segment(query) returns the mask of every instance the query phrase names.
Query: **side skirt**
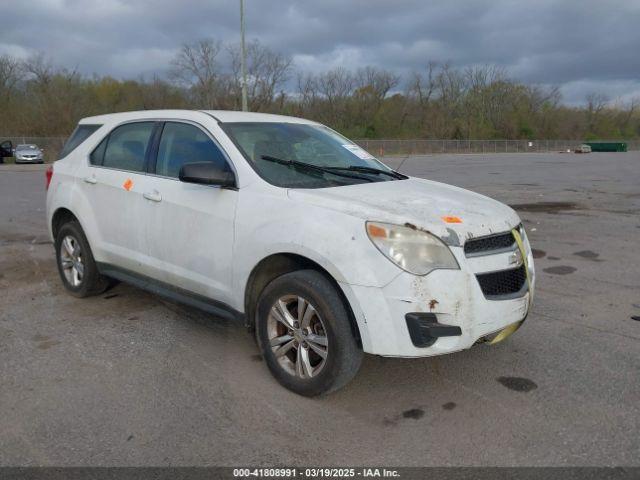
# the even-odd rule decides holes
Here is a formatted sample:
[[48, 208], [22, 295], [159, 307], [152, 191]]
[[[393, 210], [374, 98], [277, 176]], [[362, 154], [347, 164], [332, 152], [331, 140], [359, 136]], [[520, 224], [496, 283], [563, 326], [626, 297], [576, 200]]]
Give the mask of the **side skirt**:
[[236, 310], [230, 306], [226, 304], [180, 288], [110, 264], [102, 263], [97, 263], [97, 268], [101, 274], [132, 285], [149, 292], [176, 302], [188, 305], [219, 317], [229, 320], [243, 322], [245, 321], [245, 314]]

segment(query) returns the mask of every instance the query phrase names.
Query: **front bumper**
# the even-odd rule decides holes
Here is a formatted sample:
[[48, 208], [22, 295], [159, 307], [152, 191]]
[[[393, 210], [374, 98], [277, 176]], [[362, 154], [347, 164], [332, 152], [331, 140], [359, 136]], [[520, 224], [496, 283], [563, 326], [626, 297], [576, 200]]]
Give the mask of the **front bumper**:
[[[496, 334], [507, 327], [519, 325], [528, 314], [534, 290], [535, 279], [530, 248], [526, 245], [530, 274], [530, 286], [516, 297], [507, 297], [498, 300], [485, 298], [475, 274], [493, 270], [501, 260], [501, 255], [492, 255], [470, 261], [465, 256], [462, 248], [451, 248], [461, 268], [457, 270], [436, 270], [425, 276], [417, 276], [403, 272], [383, 288], [343, 285], [344, 289], [357, 317], [365, 352], [384, 356], [421, 357], [451, 353], [469, 348], [479, 341]], [[407, 314], [429, 313], [435, 323], [449, 327], [459, 327], [460, 335], [439, 336], [419, 346], [414, 343], [406, 318]]]
[[44, 162], [43, 158], [19, 158], [15, 157], [15, 163], [18, 164], [26, 164], [28, 163], [33, 164], [42, 163]]

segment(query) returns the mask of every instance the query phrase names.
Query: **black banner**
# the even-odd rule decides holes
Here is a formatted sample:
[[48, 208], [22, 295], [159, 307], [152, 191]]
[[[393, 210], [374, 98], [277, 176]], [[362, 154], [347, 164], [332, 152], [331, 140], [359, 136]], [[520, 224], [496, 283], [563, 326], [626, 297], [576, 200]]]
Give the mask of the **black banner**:
[[387, 467], [85, 467], [0, 467], [0, 480], [167, 480], [251, 479], [336, 479], [385, 478], [389, 479], [478, 480], [488, 479], [521, 480], [640, 480], [640, 467], [446, 467], [401, 468]]

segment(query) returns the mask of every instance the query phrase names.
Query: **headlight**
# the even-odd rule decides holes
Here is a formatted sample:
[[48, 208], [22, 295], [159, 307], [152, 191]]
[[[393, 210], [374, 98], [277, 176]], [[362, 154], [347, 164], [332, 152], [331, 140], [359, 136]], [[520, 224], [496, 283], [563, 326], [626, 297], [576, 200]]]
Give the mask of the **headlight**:
[[366, 230], [370, 239], [380, 252], [405, 271], [417, 275], [425, 275], [436, 269], [459, 269], [459, 265], [450, 249], [437, 237], [429, 233], [404, 226], [374, 222], [366, 222]]

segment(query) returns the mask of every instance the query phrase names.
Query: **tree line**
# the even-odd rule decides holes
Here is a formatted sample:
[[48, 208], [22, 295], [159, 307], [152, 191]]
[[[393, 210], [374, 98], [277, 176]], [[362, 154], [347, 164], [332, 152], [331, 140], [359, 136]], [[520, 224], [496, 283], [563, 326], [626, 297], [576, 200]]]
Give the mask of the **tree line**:
[[[352, 70], [337, 68], [318, 73], [298, 71], [291, 58], [256, 41], [247, 44], [247, 84], [249, 109], [253, 111], [299, 116], [323, 122], [353, 138], [498, 139], [557, 139], [640, 138], [639, 100], [611, 102], [606, 96], [596, 93], [588, 94], [582, 106], [564, 106], [558, 88], [525, 84], [509, 77], [504, 69], [494, 66], [458, 68], [446, 63], [429, 62], [420, 70], [403, 77], [385, 69], [373, 66]], [[242, 82], [239, 45], [207, 39], [182, 46], [168, 66], [167, 73], [150, 78], [118, 79], [108, 76], [85, 76], [74, 70], [54, 65], [42, 54], [23, 60], [7, 55], [0, 56], [0, 135], [67, 136], [80, 118], [98, 114], [131, 110], [174, 108], [240, 110]]]

